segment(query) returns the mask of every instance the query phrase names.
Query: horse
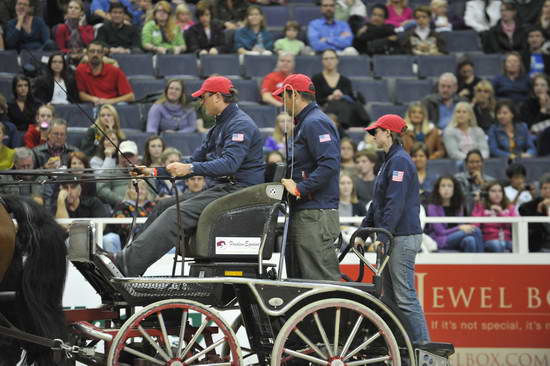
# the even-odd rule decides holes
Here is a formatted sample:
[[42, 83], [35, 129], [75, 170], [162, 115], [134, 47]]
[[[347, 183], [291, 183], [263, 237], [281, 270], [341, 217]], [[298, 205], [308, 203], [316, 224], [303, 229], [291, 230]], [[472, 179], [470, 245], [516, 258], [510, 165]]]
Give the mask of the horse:
[[[0, 314], [17, 328], [30, 334], [48, 338], [66, 340], [67, 336], [62, 305], [62, 300], [67, 270], [67, 249], [65, 244], [66, 232], [54, 219], [50, 213], [31, 199], [12, 196], [0, 197], [0, 291], [15, 291], [15, 300], [0, 302]], [[22, 355], [22, 350], [26, 351], [23, 363], [39, 366], [57, 366], [52, 350], [40, 345], [20, 341], [4, 336], [0, 333], [0, 366], [12, 366], [18, 364]], [[16, 229], [9, 214], [10, 213], [18, 224]], [[0, 324], [5, 326], [2, 321], [0, 316]]]

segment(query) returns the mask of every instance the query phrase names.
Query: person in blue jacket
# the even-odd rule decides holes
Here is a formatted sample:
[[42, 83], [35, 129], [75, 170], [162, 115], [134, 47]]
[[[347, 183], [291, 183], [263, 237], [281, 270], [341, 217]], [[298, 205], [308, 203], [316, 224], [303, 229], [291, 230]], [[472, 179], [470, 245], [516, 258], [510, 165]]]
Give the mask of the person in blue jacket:
[[[374, 182], [373, 193], [373, 199], [366, 216], [361, 226], [368, 227], [384, 228], [394, 235], [394, 243], [386, 272], [383, 276], [383, 297], [397, 304], [408, 320], [412, 341], [416, 343], [429, 342], [429, 336], [425, 318], [416, 294], [414, 278], [415, 258], [421, 247], [422, 233], [419, 216], [420, 212], [419, 182], [415, 166], [410, 156], [403, 148], [401, 142], [401, 134], [406, 131], [406, 123], [400, 116], [389, 114], [381, 117], [366, 129], [374, 137], [377, 147], [383, 149], [385, 153], [385, 159]], [[388, 237], [384, 234], [379, 234], [375, 246], [381, 243], [388, 244]]]
[[318, 280], [339, 280], [341, 276], [333, 242], [338, 238], [340, 232], [338, 208], [339, 198], [339, 181], [340, 159], [339, 136], [335, 125], [315, 102], [315, 88], [310, 78], [302, 74], [293, 74], [284, 79], [282, 87], [273, 92], [273, 96], [282, 96], [284, 105], [287, 111], [295, 120], [291, 153], [287, 158], [287, 165], [290, 172], [290, 178], [281, 180], [290, 195], [289, 248], [287, 255], [287, 269], [288, 277]]
[[[175, 162], [166, 166], [164, 174], [170, 174], [174, 176], [197, 175], [209, 177], [209, 188], [183, 201], [180, 207], [182, 226], [184, 232], [196, 227], [200, 214], [207, 205], [216, 199], [246, 187], [264, 182], [263, 139], [254, 121], [236, 105], [236, 92], [230, 80], [219, 75], [205, 80], [199, 90], [191, 95], [196, 98], [200, 98], [205, 112], [216, 117], [216, 123], [208, 132], [200, 147], [195, 151], [188, 162]], [[157, 219], [147, 225], [146, 229], [129, 245], [120, 252], [111, 254], [111, 258], [125, 276], [138, 276], [143, 274], [147, 268], [176, 245], [178, 232], [177, 209], [174, 205], [165, 210]], [[160, 175], [162, 168], [150, 168], [140, 167], [144, 175]]]

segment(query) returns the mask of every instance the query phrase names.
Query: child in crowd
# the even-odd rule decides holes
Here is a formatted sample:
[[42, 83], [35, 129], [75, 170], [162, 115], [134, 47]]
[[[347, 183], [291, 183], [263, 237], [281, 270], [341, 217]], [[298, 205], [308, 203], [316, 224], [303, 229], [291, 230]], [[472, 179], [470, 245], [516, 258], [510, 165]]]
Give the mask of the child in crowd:
[[26, 147], [33, 148], [39, 145], [46, 143], [48, 131], [49, 131], [50, 122], [52, 121], [55, 116], [55, 108], [50, 104], [46, 104], [39, 107], [36, 114], [36, 121], [34, 124], [30, 124], [27, 130], [24, 135], [23, 139]]
[[283, 31], [284, 37], [278, 40], [274, 43], [274, 48], [275, 52], [279, 53], [284, 52], [289, 52], [294, 55], [298, 55], [305, 51], [306, 47], [304, 43], [297, 38], [300, 32], [300, 26], [298, 22], [294, 21], [288, 21], [285, 26]]
[[530, 191], [533, 186], [526, 184], [526, 179], [527, 173], [525, 168], [522, 164], [514, 163], [510, 164], [506, 170], [506, 175], [509, 180], [509, 184], [504, 189], [506, 196], [510, 202], [517, 207], [524, 203], [532, 200], [533, 199]]
[[185, 3], [180, 3], [180, 4], [176, 6], [176, 14], [175, 12], [176, 19], [176, 23], [182, 31], [189, 29], [192, 25], [196, 24], [195, 23], [192, 18], [191, 12], [188, 7]]

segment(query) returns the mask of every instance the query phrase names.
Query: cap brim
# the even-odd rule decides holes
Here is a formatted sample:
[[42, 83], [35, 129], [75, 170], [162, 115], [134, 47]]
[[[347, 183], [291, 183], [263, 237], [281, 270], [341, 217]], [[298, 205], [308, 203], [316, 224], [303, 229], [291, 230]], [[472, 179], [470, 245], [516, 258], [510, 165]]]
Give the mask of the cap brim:
[[369, 126], [364, 129], [372, 135], [374, 135], [375, 131], [376, 128], [380, 126], [379, 125], [377, 122], [375, 122]]
[[192, 97], [195, 98], [199, 97], [205, 93], [206, 91], [202, 89], [199, 90], [191, 94]]
[[273, 96], [280, 96], [283, 92], [285, 88], [284, 87], [280, 87], [282, 88], [279, 88], [273, 92], [272, 93]]

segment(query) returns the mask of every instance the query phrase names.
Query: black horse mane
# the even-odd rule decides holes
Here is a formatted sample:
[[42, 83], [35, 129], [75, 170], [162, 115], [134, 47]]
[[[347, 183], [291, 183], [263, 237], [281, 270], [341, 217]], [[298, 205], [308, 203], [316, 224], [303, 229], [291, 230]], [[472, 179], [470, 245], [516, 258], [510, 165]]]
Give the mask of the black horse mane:
[[[2, 196], [9, 211], [17, 221], [18, 227], [14, 257], [5, 278], [0, 285], [0, 289], [15, 290], [16, 294], [15, 304], [0, 304], [0, 311], [18, 328], [32, 334], [46, 337], [52, 339], [58, 338], [66, 340], [65, 321], [62, 308], [62, 301], [67, 269], [66, 259], [67, 251], [65, 244], [66, 232], [54, 219], [47, 210], [30, 199], [12, 196]], [[28, 343], [20, 344], [27, 352], [28, 362], [41, 366], [55, 365], [51, 351], [43, 347]], [[0, 354], [5, 352], [0, 344]], [[1, 343], [6, 344], [6, 339], [0, 339]], [[18, 356], [12, 350], [13, 358]]]

